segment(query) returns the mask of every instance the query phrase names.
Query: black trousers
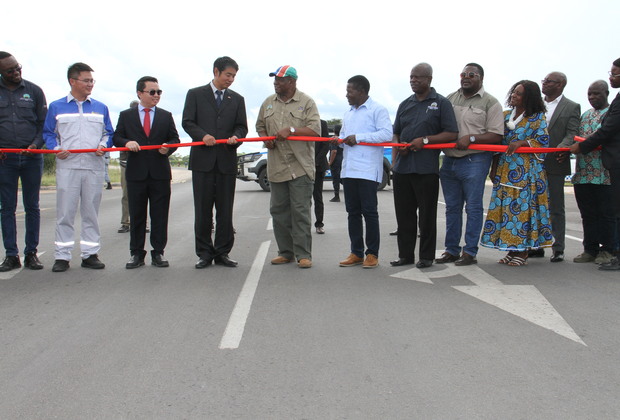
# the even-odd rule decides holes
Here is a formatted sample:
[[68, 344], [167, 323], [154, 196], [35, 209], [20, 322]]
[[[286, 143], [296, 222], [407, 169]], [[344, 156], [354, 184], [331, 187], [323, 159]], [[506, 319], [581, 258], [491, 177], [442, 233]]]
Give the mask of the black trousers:
[[439, 176], [435, 174], [405, 174], [393, 173], [394, 200], [398, 232], [397, 239], [399, 254], [399, 258], [415, 259], [415, 249], [419, 224], [420, 235], [419, 258], [429, 260], [435, 259], [437, 231], [436, 225], [439, 184]]
[[171, 191], [170, 180], [156, 180], [148, 178], [143, 181], [127, 181], [128, 201], [131, 224], [130, 225], [130, 249], [131, 255], [139, 255], [143, 258], [146, 253], [144, 249], [146, 236], [147, 214], [147, 208], [150, 208], [151, 229], [150, 238], [150, 242], [154, 253], [163, 254], [167, 241], [167, 234], [169, 210]]
[[314, 211], [316, 220], [314, 225], [317, 227], [323, 227], [324, 225], [323, 221], [324, 217], [323, 187], [324, 179], [325, 175], [325, 171], [321, 171], [317, 170], [316, 172], [313, 193], [314, 207]]
[[[192, 171], [192, 176], [195, 216], [195, 246], [197, 257], [204, 259], [211, 259], [230, 252], [234, 244], [233, 211], [236, 182], [236, 174], [223, 174], [216, 171], [208, 172]], [[212, 240], [213, 214], [214, 207], [216, 211], [215, 218], [215, 236]]]
[[583, 230], [583, 243], [584, 251], [596, 256], [599, 250], [613, 253], [616, 228], [616, 217], [614, 213], [610, 211], [613, 206], [612, 186], [608, 185], [584, 184], [575, 184], [574, 189], [576, 201], [581, 215]]

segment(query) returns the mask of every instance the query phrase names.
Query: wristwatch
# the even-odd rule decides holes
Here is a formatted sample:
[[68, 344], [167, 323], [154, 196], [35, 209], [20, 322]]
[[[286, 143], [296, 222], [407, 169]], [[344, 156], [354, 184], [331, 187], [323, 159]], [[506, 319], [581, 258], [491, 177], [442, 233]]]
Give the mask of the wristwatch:
[[476, 139], [474, 135], [471, 135], [469, 138], [469, 139], [471, 143], [475, 143]]
[[423, 140], [423, 144], [425, 145], [429, 144], [429, 140], [428, 137], [424, 137]]
[[289, 129], [291, 134], [294, 134], [296, 131], [294, 127], [290, 127]]

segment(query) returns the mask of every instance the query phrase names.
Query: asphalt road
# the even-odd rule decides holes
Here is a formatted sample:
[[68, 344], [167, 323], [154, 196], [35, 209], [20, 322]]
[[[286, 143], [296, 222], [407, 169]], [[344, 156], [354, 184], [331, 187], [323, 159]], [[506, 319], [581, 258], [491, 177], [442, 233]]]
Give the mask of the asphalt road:
[[[579, 218], [571, 192], [567, 187], [567, 262], [551, 264], [547, 259], [530, 260], [528, 267], [505, 267], [496, 263], [503, 253], [482, 248], [477, 267], [434, 266], [427, 270], [391, 268], [388, 262], [397, 255], [396, 240], [387, 233], [396, 227], [390, 188], [379, 193], [382, 239], [379, 269], [339, 268], [337, 262], [349, 254], [344, 203], [330, 203], [331, 183], [325, 183], [326, 235], [313, 235], [313, 268], [304, 271], [293, 264], [272, 267], [268, 261], [277, 254], [268, 210], [269, 196], [253, 183], [238, 183], [235, 218], [236, 244], [231, 256], [241, 264], [236, 268], [213, 266], [204, 270], [194, 270], [193, 209], [191, 182], [174, 184], [168, 248], [169, 268], [144, 267], [126, 271], [129, 235], [116, 233], [120, 218], [120, 188], [105, 191], [100, 213], [105, 270], [80, 269], [77, 249], [69, 272], [52, 274], [55, 206], [55, 191], [42, 193], [41, 259], [45, 265], [44, 271], [14, 271], [0, 275], [0, 419], [516, 419], [616, 419], [620, 417], [620, 272], [599, 272], [594, 264], [572, 264], [572, 257], [581, 252]], [[444, 206], [440, 203], [438, 257], [443, 249]], [[18, 230], [23, 236], [23, 213], [18, 220]]]

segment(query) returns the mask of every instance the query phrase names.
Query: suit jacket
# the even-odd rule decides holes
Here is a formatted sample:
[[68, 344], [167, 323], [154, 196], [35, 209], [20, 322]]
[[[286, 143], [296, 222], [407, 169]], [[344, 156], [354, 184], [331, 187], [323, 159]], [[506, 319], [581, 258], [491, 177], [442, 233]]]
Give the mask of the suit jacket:
[[[325, 172], [329, 167], [327, 156], [328, 151], [329, 153], [330, 143], [327, 141], [316, 141], [315, 144], [315, 163], [317, 171]], [[321, 120], [321, 137], [330, 137], [329, 135], [327, 122], [325, 120]]]
[[[146, 136], [141, 122], [138, 108], [131, 108], [121, 112], [113, 138], [116, 147], [125, 147], [126, 143], [133, 140], [142, 146], [151, 145], [160, 145], [164, 143], [172, 144], [181, 142], [171, 113], [156, 106], [149, 137]], [[156, 180], [171, 180], [171, 169], [168, 156], [174, 152], [177, 148], [171, 148], [166, 155], [161, 154], [158, 149], [144, 150], [137, 152], [129, 152], [125, 174], [128, 181], [143, 181], [149, 177]]]
[[610, 105], [609, 109], [605, 115], [599, 129], [580, 144], [580, 151], [583, 153], [588, 153], [597, 147], [602, 145], [602, 151], [601, 156], [604, 167], [608, 169], [620, 169], [620, 94], [619, 92]]
[[[559, 102], [548, 124], [549, 142], [549, 147], [570, 147], [574, 142], [574, 137], [577, 135], [581, 116], [580, 105], [563, 96]], [[547, 173], [557, 175], [569, 175], [571, 172], [570, 159], [566, 159], [564, 162], [558, 163], [555, 155], [551, 153], [546, 155], [544, 165]]]
[[[232, 137], [245, 138], [248, 131], [245, 103], [242, 96], [230, 89], [226, 90], [220, 107], [217, 106], [211, 85], [207, 85], [191, 89], [188, 91], [183, 112], [182, 125], [184, 129], [190, 136], [194, 142], [202, 141], [203, 137], [208, 134], [213, 136], [217, 140]], [[214, 146], [192, 146], [190, 152], [189, 169], [195, 171], [210, 172], [217, 168], [222, 174], [237, 174], [237, 157], [236, 150], [241, 144], [233, 145], [219, 144]]]

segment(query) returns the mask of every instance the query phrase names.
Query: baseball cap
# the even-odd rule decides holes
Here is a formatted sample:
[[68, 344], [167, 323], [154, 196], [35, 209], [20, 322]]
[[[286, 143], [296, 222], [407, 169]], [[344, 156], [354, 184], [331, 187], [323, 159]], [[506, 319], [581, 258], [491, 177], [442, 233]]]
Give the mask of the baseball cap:
[[298, 77], [297, 72], [295, 68], [289, 65], [286, 65], [279, 67], [276, 71], [269, 73], [270, 78], [275, 76], [280, 77], [292, 77], [293, 79], [297, 79]]

